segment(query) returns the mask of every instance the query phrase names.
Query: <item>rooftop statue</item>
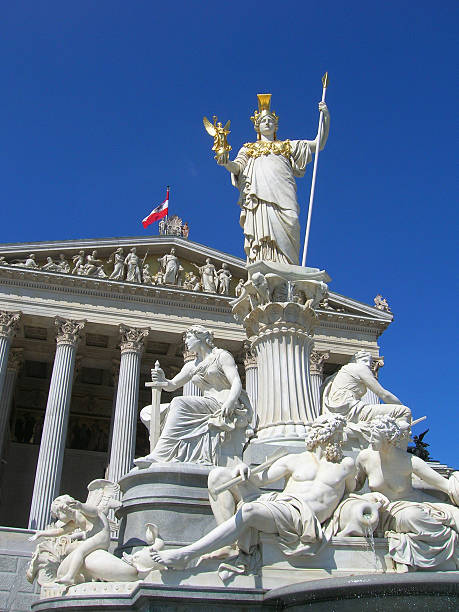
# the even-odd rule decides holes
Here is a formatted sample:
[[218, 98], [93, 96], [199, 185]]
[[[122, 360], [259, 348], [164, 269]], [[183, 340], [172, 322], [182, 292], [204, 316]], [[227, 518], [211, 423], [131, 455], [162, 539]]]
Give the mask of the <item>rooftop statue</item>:
[[[257, 135], [257, 141], [244, 144], [233, 161], [229, 160], [229, 145], [225, 145], [227, 128], [215, 134], [213, 138], [219, 140], [214, 145], [217, 163], [225, 168], [231, 173], [233, 185], [240, 190], [239, 204], [241, 208], [240, 223], [244, 231], [245, 239], [244, 249], [249, 263], [261, 260], [299, 265], [300, 234], [299, 215], [299, 207], [297, 202], [295, 177], [303, 177], [308, 163], [316, 149], [317, 140], [277, 140], [278, 116], [270, 108], [271, 94], [258, 94], [258, 109], [251, 118]], [[324, 124], [320, 139], [320, 151], [324, 148], [329, 132], [330, 116], [325, 102], [319, 102], [319, 110], [323, 112]]]
[[162, 273], [162, 279], [164, 284], [178, 285], [180, 278], [180, 272], [184, 270], [180, 265], [179, 261], [175, 254], [175, 248], [172, 247], [170, 253], [171, 254], [166, 254], [157, 259], [160, 264], [160, 269]]

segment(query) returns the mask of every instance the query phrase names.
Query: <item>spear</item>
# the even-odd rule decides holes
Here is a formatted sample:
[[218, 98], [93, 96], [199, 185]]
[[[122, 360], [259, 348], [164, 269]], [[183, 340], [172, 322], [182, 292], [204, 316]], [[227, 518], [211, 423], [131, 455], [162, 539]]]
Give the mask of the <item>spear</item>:
[[[316, 141], [316, 147], [314, 163], [310, 196], [307, 222], [305, 238], [302, 261], [302, 266], [306, 267], [306, 256], [307, 252], [311, 220], [314, 196], [316, 178], [320, 143], [323, 121], [323, 112], [320, 110], [318, 131]], [[326, 72], [322, 78], [323, 89], [322, 96], [322, 102], [325, 102], [326, 91], [329, 83], [328, 72]]]

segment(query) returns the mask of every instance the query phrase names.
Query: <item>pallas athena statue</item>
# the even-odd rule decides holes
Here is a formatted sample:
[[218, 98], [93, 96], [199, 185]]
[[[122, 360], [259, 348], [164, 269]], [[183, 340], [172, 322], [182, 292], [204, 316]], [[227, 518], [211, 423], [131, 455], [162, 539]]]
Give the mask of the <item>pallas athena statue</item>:
[[[228, 158], [229, 145], [226, 151], [217, 157], [217, 163], [223, 166], [231, 173], [233, 185], [239, 189], [240, 194], [238, 203], [241, 207], [240, 223], [243, 229], [245, 237], [244, 249], [249, 263], [261, 260], [298, 265], [300, 244], [299, 206], [297, 201], [295, 177], [303, 177], [308, 163], [316, 149], [318, 138], [314, 140], [277, 140], [278, 116], [270, 108], [271, 94], [258, 94], [258, 109], [251, 118], [257, 135], [257, 141], [244, 144], [233, 161]], [[328, 137], [330, 122], [330, 116], [325, 102], [319, 102], [319, 109], [324, 115], [324, 125], [320, 135], [320, 151], [324, 147]]]

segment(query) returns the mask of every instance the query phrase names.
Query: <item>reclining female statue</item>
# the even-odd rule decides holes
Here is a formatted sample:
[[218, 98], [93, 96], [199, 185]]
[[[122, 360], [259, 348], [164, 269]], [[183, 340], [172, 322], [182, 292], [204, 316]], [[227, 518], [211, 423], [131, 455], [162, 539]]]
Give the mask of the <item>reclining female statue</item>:
[[[410, 428], [408, 423], [403, 424], [388, 415], [379, 415], [370, 420], [370, 447], [361, 451], [356, 459], [357, 473], [357, 488], [362, 487], [367, 477], [370, 490], [383, 495], [387, 498], [385, 506], [380, 512], [381, 517], [379, 529], [389, 540], [389, 551], [398, 572], [404, 572], [418, 568], [432, 568], [452, 558], [459, 565], [459, 472], [454, 472], [448, 480], [434, 470], [420, 458], [405, 451], [406, 441], [409, 436]], [[412, 478], [413, 474], [421, 480], [423, 484], [448, 496], [452, 503], [444, 503], [433, 495], [421, 489], [413, 487]]]
[[[251, 419], [251, 408], [249, 399], [242, 385], [234, 359], [228, 351], [214, 346], [212, 333], [200, 325], [194, 325], [186, 332], [185, 341], [186, 348], [197, 355], [195, 360], [187, 362], [179, 373], [171, 380], [166, 379], [161, 369], [152, 369], [152, 381], [165, 391], [174, 391], [190, 381], [202, 391], [203, 396], [175, 396], [169, 406], [163, 408], [167, 411], [160, 437], [152, 453], [134, 461], [140, 467], [147, 467], [154, 462], [188, 462], [211, 465], [225, 465], [233, 460], [242, 456], [242, 449], [245, 442], [245, 430]], [[141, 420], [148, 428], [151, 414], [151, 405], [141, 411]]]

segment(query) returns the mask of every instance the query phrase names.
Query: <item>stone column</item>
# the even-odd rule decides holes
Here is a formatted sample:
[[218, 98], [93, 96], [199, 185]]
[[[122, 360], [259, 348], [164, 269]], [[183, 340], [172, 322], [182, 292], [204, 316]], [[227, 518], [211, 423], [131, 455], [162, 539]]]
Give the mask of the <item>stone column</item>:
[[245, 341], [243, 346], [244, 354], [244, 363], [246, 378], [246, 391], [249, 397], [252, 406], [253, 416], [251, 424], [254, 429], [257, 427], [258, 420], [257, 413], [258, 389], [258, 365], [256, 353], [252, 348], [250, 341]]
[[108, 453], [108, 457], [110, 457], [112, 443], [115, 414], [117, 397], [118, 387], [120, 368], [120, 359], [112, 359], [112, 368], [111, 370], [114, 390], [113, 395], [112, 407], [110, 425], [109, 436]]
[[253, 349], [257, 352], [258, 370], [258, 394], [257, 409], [258, 421], [257, 436], [258, 440], [287, 439], [304, 439], [306, 423], [314, 419], [315, 411], [313, 397], [311, 392], [309, 368], [309, 356], [313, 342], [313, 328], [316, 317], [314, 310], [310, 307], [293, 302], [272, 302], [254, 309], [244, 322], [254, 333], [250, 333]]
[[323, 369], [324, 361], [328, 360], [330, 355], [328, 351], [324, 352], [312, 351], [310, 355], [310, 369], [311, 391], [313, 396], [314, 410], [314, 417], [321, 415], [320, 391], [323, 380]]
[[[182, 396], [202, 396], [202, 392], [195, 384], [189, 381], [183, 386]], [[196, 359], [196, 354], [185, 349], [183, 352], [184, 363], [187, 363], [192, 360]]]
[[68, 320], [56, 316], [55, 323], [58, 329], [56, 340], [57, 345], [48, 397], [37, 465], [29, 521], [29, 529], [42, 529], [49, 523], [51, 502], [59, 493], [65, 447], [72, 388], [73, 384], [76, 353], [81, 331], [85, 325], [85, 321]]
[[115, 483], [131, 469], [133, 462], [135, 450], [136, 430], [138, 411], [138, 401], [141, 357], [144, 346], [144, 338], [149, 334], [149, 329], [141, 329], [120, 325], [121, 340], [120, 344], [121, 354], [115, 409], [113, 421], [113, 428], [108, 475], [108, 479]]
[[0, 459], [1, 459], [7, 435], [9, 424], [9, 420], [11, 409], [13, 396], [17, 375], [21, 367], [23, 360], [23, 348], [16, 348], [10, 350], [8, 365], [3, 387], [3, 391], [0, 397]]
[[[377, 404], [381, 403], [379, 398], [372, 390], [368, 390], [365, 394], [362, 399], [363, 402], [367, 404]], [[384, 366], [384, 357], [374, 358], [372, 364], [371, 369], [376, 379], [378, 379], [379, 375], [379, 369]]]
[[21, 312], [0, 311], [0, 395], [1, 397], [4, 385], [7, 371], [9, 351], [12, 339], [13, 338], [17, 328], [17, 324], [21, 316]]

